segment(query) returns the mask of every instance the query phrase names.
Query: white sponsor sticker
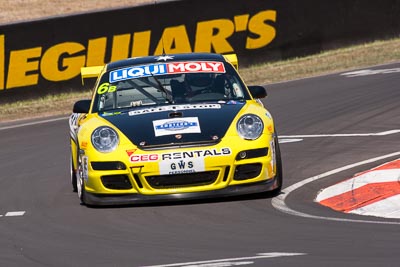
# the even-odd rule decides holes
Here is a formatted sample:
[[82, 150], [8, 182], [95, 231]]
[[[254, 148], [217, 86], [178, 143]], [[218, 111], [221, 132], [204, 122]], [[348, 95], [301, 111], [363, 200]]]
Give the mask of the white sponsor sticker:
[[159, 164], [160, 174], [164, 175], [167, 174], [177, 174], [192, 173], [205, 171], [204, 162], [204, 158], [192, 158], [190, 159], [171, 160], [165, 161], [161, 161]]
[[144, 114], [161, 112], [170, 111], [185, 110], [206, 109], [220, 109], [222, 105], [218, 104], [193, 104], [189, 105], [182, 105], [162, 106], [154, 108], [149, 108], [134, 110], [127, 113], [131, 116], [139, 115]]
[[184, 117], [186, 118], [182, 118], [166, 119], [153, 121], [153, 127], [155, 134], [155, 136], [160, 136], [180, 134], [191, 133], [201, 133], [199, 122], [197, 117]]

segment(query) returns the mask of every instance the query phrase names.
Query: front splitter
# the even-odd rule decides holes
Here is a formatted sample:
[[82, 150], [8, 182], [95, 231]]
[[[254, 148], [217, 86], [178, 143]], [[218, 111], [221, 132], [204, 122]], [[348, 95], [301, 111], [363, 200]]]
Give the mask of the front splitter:
[[191, 200], [195, 200], [217, 198], [254, 194], [266, 192], [273, 192], [279, 188], [279, 179], [275, 178], [266, 181], [248, 184], [229, 186], [222, 189], [188, 193], [166, 194], [153, 195], [133, 194], [94, 194], [85, 192], [85, 205], [102, 206], [129, 205], [141, 204], [173, 202], [176, 201]]

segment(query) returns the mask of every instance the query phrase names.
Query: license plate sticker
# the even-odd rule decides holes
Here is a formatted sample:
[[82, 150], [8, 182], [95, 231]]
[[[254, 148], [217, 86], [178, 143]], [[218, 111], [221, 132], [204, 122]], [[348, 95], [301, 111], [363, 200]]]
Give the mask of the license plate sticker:
[[169, 160], [161, 161], [159, 164], [160, 174], [164, 175], [167, 174], [179, 174], [192, 173], [205, 171], [204, 162], [204, 158], [189, 158], [191, 159], [187, 159]]

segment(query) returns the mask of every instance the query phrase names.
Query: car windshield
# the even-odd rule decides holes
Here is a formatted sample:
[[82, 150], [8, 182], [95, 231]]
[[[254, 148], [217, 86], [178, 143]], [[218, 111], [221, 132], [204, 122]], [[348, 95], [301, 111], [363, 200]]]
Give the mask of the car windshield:
[[220, 62], [206, 62], [176, 62], [169, 64], [176, 64], [172, 67], [167, 64], [155, 64], [140, 66], [133, 66], [107, 72], [100, 78], [96, 90], [94, 112], [148, 106], [175, 104], [184, 104], [198, 102], [204, 102], [240, 100], [250, 99], [249, 95], [237, 73], [231, 65]]

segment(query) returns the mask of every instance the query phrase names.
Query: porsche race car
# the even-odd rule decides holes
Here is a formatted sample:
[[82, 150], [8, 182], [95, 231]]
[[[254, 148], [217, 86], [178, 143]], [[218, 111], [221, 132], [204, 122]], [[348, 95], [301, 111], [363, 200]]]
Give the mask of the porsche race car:
[[125, 59], [100, 66], [82, 68], [82, 78], [97, 78], [91, 99], [76, 101], [69, 120], [71, 148], [71, 180], [73, 189], [77, 192], [81, 203], [88, 205], [118, 205], [157, 202], [185, 199], [213, 198], [264, 192], [278, 193], [282, 186], [282, 166], [278, 140], [272, 116], [265, 108], [260, 100], [268, 94], [263, 86], [247, 86], [239, 75], [236, 55], [224, 55], [209, 53], [189, 53]]

